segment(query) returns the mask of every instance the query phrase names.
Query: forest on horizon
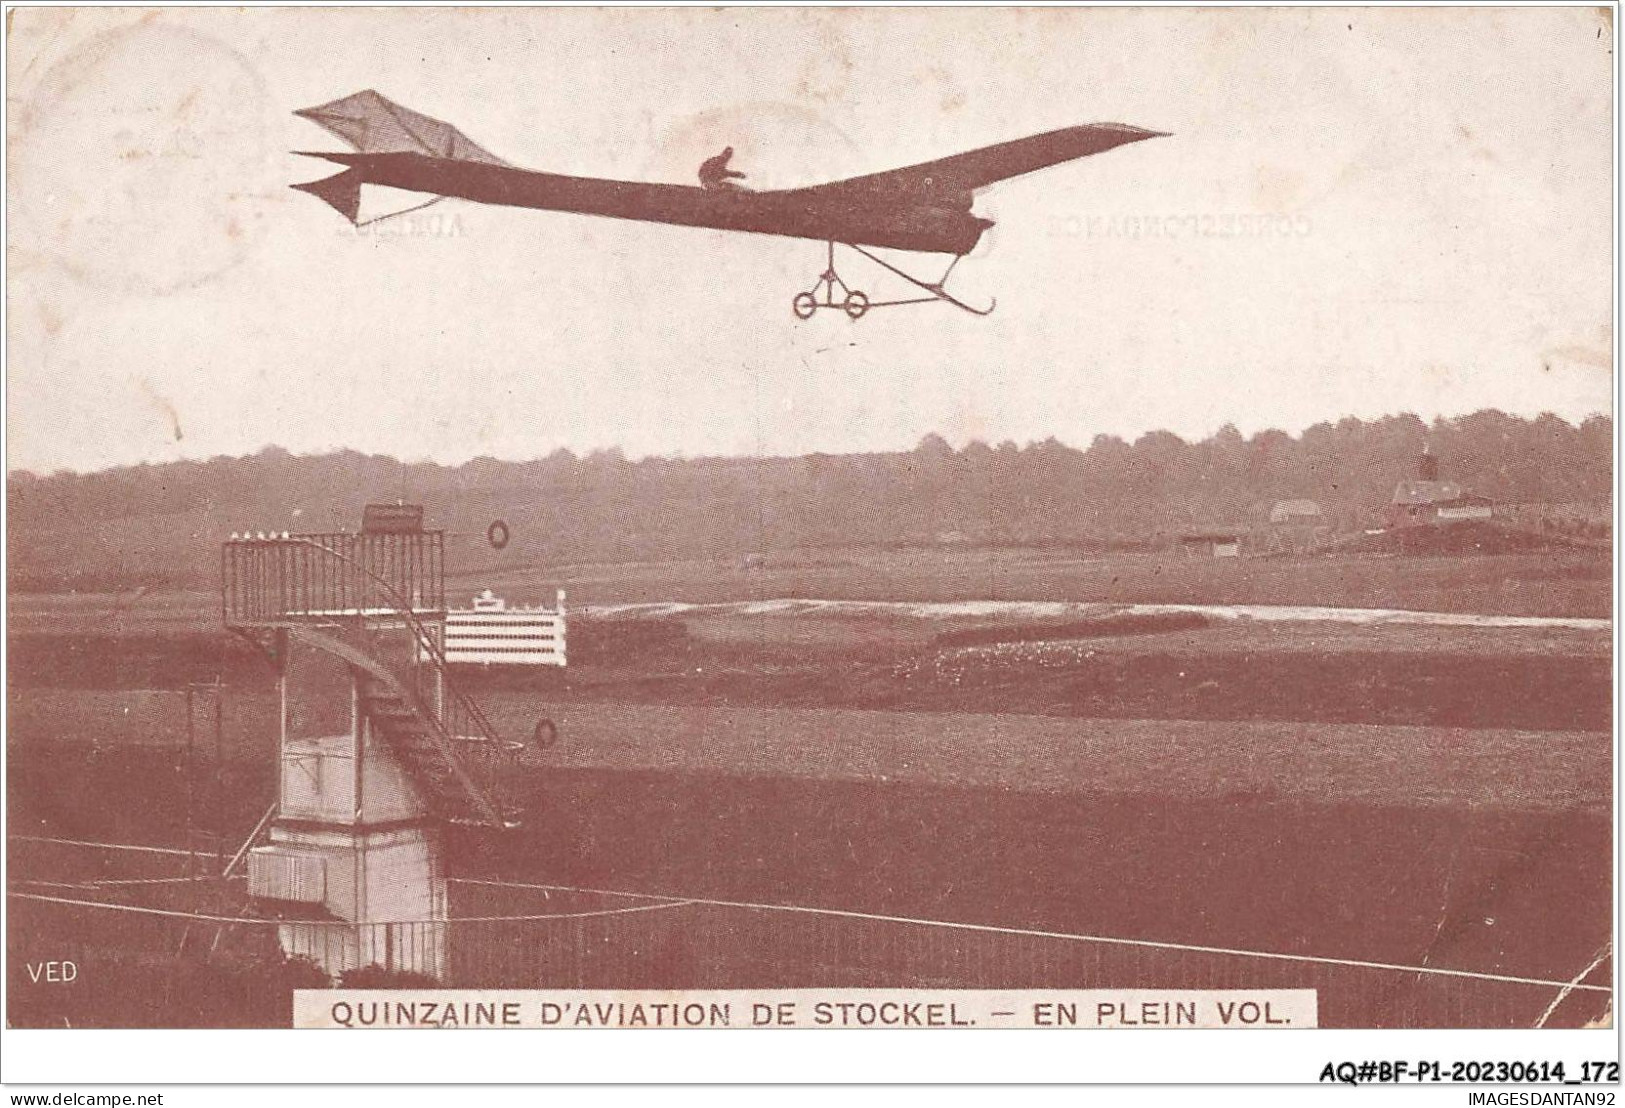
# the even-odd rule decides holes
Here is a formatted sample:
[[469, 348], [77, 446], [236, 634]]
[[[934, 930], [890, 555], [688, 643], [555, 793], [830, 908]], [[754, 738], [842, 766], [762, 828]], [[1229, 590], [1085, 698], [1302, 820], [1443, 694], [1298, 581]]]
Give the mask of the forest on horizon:
[[555, 565], [600, 562], [709, 559], [838, 546], [958, 545], [1154, 548], [1185, 532], [1256, 527], [1278, 500], [1313, 499], [1339, 532], [1375, 525], [1397, 482], [1413, 476], [1424, 448], [1438, 458], [1441, 478], [1502, 504], [1580, 505], [1602, 516], [1611, 512], [1613, 422], [1594, 415], [1577, 426], [1549, 413], [1532, 419], [1486, 410], [1429, 424], [1412, 414], [1319, 423], [1296, 436], [1272, 429], [1245, 437], [1231, 425], [1198, 442], [1157, 430], [1130, 441], [1103, 434], [1081, 449], [1052, 438], [1030, 444], [972, 442], [957, 450], [933, 433], [908, 452], [750, 458], [627, 458], [615, 448], [578, 456], [564, 449], [528, 463], [479, 458], [454, 467], [353, 452], [298, 457], [271, 446], [253, 455], [42, 476], [18, 470], [7, 475], [9, 585], [23, 592], [213, 586], [220, 542], [234, 532], [355, 530], [365, 502], [405, 500], [424, 504], [428, 526], [477, 535], [501, 518], [513, 534], [508, 564]]

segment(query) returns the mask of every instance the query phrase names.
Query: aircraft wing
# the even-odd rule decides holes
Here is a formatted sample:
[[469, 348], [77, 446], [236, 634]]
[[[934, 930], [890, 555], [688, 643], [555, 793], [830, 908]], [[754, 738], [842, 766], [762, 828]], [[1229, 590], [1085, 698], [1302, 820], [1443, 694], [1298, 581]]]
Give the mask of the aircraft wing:
[[295, 115], [311, 120], [338, 137], [362, 154], [419, 153], [432, 157], [500, 166], [511, 165], [481, 147], [452, 125], [398, 105], [374, 90], [368, 89], [319, 106], [295, 111]]
[[798, 191], [811, 192], [827, 190], [888, 191], [914, 192], [939, 190], [976, 191], [1003, 180], [1135, 142], [1168, 134], [1118, 123], [1093, 123], [1034, 135], [911, 166], [833, 182]]

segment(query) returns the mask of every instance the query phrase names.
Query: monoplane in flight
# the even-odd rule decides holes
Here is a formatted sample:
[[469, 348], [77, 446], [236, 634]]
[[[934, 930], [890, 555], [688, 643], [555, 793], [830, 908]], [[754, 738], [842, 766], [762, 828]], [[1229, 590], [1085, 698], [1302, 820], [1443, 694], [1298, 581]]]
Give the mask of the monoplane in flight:
[[[449, 124], [399, 106], [373, 90], [294, 113], [315, 122], [353, 146], [355, 153], [301, 152], [343, 165], [344, 171], [323, 180], [292, 186], [323, 199], [355, 224], [359, 219], [361, 186], [371, 184], [444, 198], [814, 240], [827, 243], [827, 266], [811, 290], [798, 293], [791, 304], [797, 317], [808, 319], [821, 309], [835, 309], [855, 320], [877, 307], [940, 301], [983, 316], [994, 307], [977, 308], [949, 293], [944, 287], [955, 266], [993, 223], [971, 212], [976, 193], [994, 183], [1165, 133], [1114, 123], [1094, 123], [1042, 133], [903, 168], [806, 187], [752, 191], [736, 182], [745, 175], [729, 167], [731, 147], [701, 165], [700, 186], [580, 177], [522, 169], [492, 155]], [[874, 301], [842, 280], [834, 265], [837, 244], [850, 248], [929, 294], [901, 300]], [[935, 281], [911, 274], [872, 252], [872, 247], [952, 256], [946, 271]]]

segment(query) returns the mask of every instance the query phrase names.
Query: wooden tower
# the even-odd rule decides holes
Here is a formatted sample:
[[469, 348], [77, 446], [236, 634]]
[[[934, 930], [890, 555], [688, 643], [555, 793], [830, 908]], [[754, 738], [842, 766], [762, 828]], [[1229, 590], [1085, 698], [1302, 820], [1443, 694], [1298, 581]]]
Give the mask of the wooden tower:
[[516, 823], [498, 789], [520, 745], [499, 740], [484, 714], [449, 681], [445, 667], [444, 533], [421, 528], [421, 510], [411, 506], [369, 507], [360, 533], [234, 535], [222, 551], [223, 615], [228, 628], [255, 641], [276, 665], [280, 699], [279, 796], [266, 840], [248, 853], [249, 892], [260, 909], [281, 919], [284, 951], [313, 958], [331, 975], [368, 964], [442, 977], [445, 972], [445, 897], [438, 832], [447, 821], [501, 828]]

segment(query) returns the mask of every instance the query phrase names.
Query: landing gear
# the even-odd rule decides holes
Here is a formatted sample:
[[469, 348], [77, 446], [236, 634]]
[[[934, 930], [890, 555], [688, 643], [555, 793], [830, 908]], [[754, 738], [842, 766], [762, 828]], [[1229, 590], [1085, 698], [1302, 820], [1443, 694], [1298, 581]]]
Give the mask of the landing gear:
[[811, 290], [798, 293], [792, 300], [792, 310], [798, 319], [808, 320], [820, 309], [841, 310], [854, 322], [874, 308], [942, 301], [975, 315], [987, 315], [995, 308], [996, 300], [984, 309], [974, 307], [946, 292], [944, 286], [961, 257], [956, 255], [941, 278], [934, 282], [925, 281], [904, 271], [860, 246], [848, 243], [844, 245], [931, 295], [895, 300], [873, 301], [863, 292], [847, 285], [835, 269], [834, 258], [835, 242], [827, 243], [826, 268]]
[[833, 309], [843, 311], [853, 320], [860, 319], [868, 310], [871, 305], [867, 295], [846, 285], [835, 269], [834, 258], [834, 243], [830, 241], [827, 245], [827, 262], [825, 271], [819, 277], [812, 290], [799, 293], [793, 298], [792, 307], [795, 315], [802, 320], [810, 319], [819, 309]]

